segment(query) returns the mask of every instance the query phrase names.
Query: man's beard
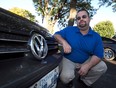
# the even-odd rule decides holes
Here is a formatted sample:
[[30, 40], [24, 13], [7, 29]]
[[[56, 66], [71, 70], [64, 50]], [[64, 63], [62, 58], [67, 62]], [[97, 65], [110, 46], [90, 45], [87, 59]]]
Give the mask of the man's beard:
[[78, 24], [79, 29], [83, 31], [86, 30], [87, 30], [87, 23], [84, 21], [83, 25], [81, 22]]

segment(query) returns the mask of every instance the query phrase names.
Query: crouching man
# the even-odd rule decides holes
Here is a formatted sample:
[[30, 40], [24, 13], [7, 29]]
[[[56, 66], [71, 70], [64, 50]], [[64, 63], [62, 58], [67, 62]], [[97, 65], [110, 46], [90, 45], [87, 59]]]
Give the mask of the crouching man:
[[[100, 78], [100, 76], [104, 74], [106, 72], [107, 68], [107, 67], [103, 60], [102, 61], [104, 52], [102, 40], [99, 34], [92, 30], [92, 29], [89, 25], [90, 21], [90, 17], [88, 11], [84, 9], [82, 9], [77, 12], [76, 21], [77, 19], [77, 26], [71, 26], [67, 27], [62, 30], [58, 31], [54, 34], [54, 38], [61, 44], [62, 44], [64, 53], [64, 57], [61, 64], [61, 70], [60, 79], [64, 84], [68, 85], [75, 77], [75, 69], [79, 69], [78, 70], [76, 74], [80, 75], [79, 76], [80, 83], [84, 84], [79, 86], [81, 87], [78, 88], [91, 88], [91, 85]], [[86, 86], [83, 86], [84, 85]]]

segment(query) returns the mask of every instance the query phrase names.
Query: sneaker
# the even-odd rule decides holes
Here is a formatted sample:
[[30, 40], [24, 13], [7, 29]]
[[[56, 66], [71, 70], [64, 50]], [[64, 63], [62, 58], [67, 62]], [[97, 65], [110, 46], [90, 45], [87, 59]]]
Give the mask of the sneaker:
[[80, 76], [79, 76], [77, 84], [78, 88], [93, 88], [91, 86], [87, 86], [80, 78]]

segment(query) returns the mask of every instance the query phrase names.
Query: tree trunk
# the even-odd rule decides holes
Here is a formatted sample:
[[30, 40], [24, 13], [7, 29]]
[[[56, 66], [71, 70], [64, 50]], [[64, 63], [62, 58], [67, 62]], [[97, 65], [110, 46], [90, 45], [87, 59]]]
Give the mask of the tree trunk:
[[52, 35], [54, 32], [54, 28], [56, 21], [57, 23], [57, 18], [55, 21], [55, 19], [51, 21], [49, 20], [50, 16], [47, 15], [45, 19], [45, 28], [47, 28]]
[[69, 17], [68, 26], [73, 26], [74, 24], [74, 20], [76, 16], [77, 12], [76, 8], [77, 0], [71, 0], [70, 7], [70, 12]]

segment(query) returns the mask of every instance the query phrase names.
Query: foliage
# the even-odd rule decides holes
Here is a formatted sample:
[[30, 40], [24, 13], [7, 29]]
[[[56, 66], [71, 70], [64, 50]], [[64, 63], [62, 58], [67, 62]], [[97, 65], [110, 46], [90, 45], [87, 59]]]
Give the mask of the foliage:
[[116, 0], [99, 0], [99, 3], [100, 7], [104, 5], [111, 6], [112, 6], [113, 12], [116, 12]]
[[[59, 24], [59, 26], [63, 26], [63, 27], [67, 26], [67, 20], [69, 15], [70, 9], [70, 5], [72, 0], [33, 0], [35, 8], [38, 14], [38, 15], [42, 17], [42, 21], [46, 20], [48, 24], [55, 24], [57, 21]], [[91, 14], [92, 17], [94, 14], [95, 11], [96, 13], [96, 9], [94, 9], [91, 5], [91, 0], [77, 0], [76, 7], [77, 10], [81, 8], [86, 8]]]
[[26, 18], [34, 22], [37, 22], [37, 20], [36, 20], [34, 15], [32, 15], [29, 11], [16, 7], [14, 7], [8, 10], [16, 14]]
[[111, 21], [101, 21], [103, 22], [99, 22], [99, 23], [95, 25], [93, 29], [101, 35], [99, 36], [107, 37], [108, 38], [112, 38], [112, 35], [113, 37], [115, 33], [114, 30], [115, 30]]

